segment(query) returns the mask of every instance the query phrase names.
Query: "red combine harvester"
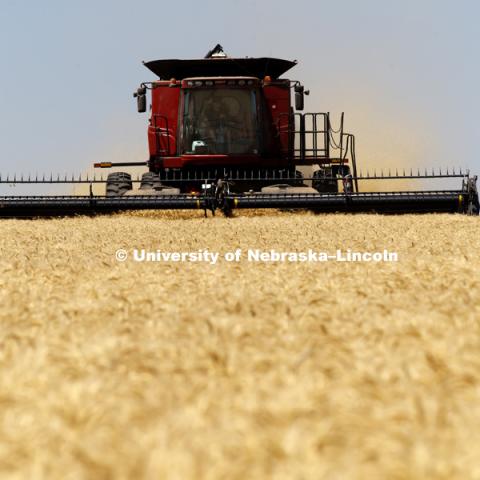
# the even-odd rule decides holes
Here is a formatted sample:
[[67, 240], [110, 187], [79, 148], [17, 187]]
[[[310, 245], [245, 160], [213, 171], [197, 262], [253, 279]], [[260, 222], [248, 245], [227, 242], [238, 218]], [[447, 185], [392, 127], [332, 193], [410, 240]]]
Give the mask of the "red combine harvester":
[[[226, 55], [219, 44], [204, 58], [193, 60], [158, 60], [144, 63], [160, 80], [141, 84], [135, 94], [139, 113], [147, 111], [147, 92], [151, 92], [151, 112], [148, 129], [149, 159], [143, 162], [97, 163], [96, 168], [145, 167], [146, 173], [134, 179], [128, 172], [113, 172], [107, 178], [14, 177], [0, 178], [0, 183], [82, 183], [90, 184], [90, 195], [34, 196], [0, 196], [0, 216], [42, 216], [109, 212], [137, 209], [202, 209], [214, 213], [218, 208], [228, 215], [237, 208], [297, 208], [328, 212], [347, 212], [370, 211], [392, 213], [431, 212], [453, 212], [478, 214], [479, 204], [476, 182], [477, 177], [461, 171], [401, 171], [361, 176], [357, 171], [354, 136], [343, 131], [343, 113], [338, 130], [332, 129], [329, 113], [303, 113], [305, 95], [309, 93], [300, 82], [281, 78], [296, 62], [273, 58], [231, 58]], [[359, 183], [366, 180], [393, 180], [406, 179], [435, 179], [460, 178], [463, 182], [458, 190], [360, 192]], [[92, 185], [106, 183], [105, 195], [94, 195]]]

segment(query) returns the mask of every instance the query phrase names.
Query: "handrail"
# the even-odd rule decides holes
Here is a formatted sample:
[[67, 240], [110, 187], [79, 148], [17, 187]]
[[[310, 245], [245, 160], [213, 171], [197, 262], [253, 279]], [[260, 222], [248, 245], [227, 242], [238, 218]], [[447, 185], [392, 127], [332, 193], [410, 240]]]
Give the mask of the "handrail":
[[[171, 149], [170, 138], [175, 139], [175, 136], [172, 134], [168, 124], [168, 117], [160, 114], [153, 114], [152, 116], [154, 125], [153, 126], [155, 133], [155, 138], [156, 142], [157, 152], [163, 152], [168, 155], [172, 155]], [[167, 137], [167, 143], [166, 150], [162, 148], [161, 139], [160, 141], [160, 136]], [[157, 126], [157, 119], [165, 120], [165, 127]]]

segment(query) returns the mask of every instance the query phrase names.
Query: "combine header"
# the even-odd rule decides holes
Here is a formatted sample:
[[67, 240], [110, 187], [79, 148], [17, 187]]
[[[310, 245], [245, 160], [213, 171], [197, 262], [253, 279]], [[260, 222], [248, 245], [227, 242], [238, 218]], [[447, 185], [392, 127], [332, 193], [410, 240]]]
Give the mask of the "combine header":
[[[303, 113], [305, 95], [309, 93], [300, 82], [281, 78], [296, 62], [272, 58], [231, 58], [226, 55], [219, 44], [202, 60], [159, 60], [144, 63], [160, 79], [149, 83], [142, 83], [135, 93], [139, 113], [147, 111], [147, 92], [151, 94], [151, 111], [148, 129], [149, 157], [147, 161], [116, 163], [103, 162], [95, 164], [96, 168], [144, 167], [146, 172], [134, 179], [129, 173], [117, 171], [106, 176], [62, 177], [0, 176], [0, 184], [87, 184], [90, 195], [0, 196], [0, 216], [30, 217], [96, 213], [138, 209], [201, 209], [214, 213], [218, 208], [228, 215], [238, 208], [265, 208], [310, 209], [321, 212], [378, 212], [393, 213], [444, 212], [478, 214], [479, 202], [476, 186], [477, 177], [463, 171], [391, 171], [364, 175], [357, 169], [354, 136], [345, 132], [343, 113], [337, 131], [332, 128], [329, 113]], [[409, 179], [413, 182], [458, 178], [459, 189], [368, 192], [362, 188], [378, 180], [392, 181]], [[94, 194], [94, 185], [104, 184], [104, 194]]]

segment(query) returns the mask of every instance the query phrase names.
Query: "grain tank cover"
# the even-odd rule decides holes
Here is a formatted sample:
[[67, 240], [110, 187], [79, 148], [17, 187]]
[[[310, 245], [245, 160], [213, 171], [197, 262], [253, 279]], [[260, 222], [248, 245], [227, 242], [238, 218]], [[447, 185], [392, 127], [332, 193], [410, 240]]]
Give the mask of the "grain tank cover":
[[276, 79], [293, 67], [298, 62], [274, 58], [244, 58], [214, 57], [209, 58], [190, 60], [168, 59], [170, 60], [156, 60], [147, 62], [143, 62], [145, 66], [162, 79], [166, 80], [173, 78], [179, 80], [190, 77], [211, 77], [248, 76], [262, 78], [269, 75], [272, 79]]

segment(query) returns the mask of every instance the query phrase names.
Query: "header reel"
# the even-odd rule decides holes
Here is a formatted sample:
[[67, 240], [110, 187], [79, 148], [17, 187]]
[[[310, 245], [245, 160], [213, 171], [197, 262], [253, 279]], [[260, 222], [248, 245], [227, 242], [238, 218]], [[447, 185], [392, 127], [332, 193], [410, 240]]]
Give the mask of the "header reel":
[[[117, 172], [108, 176], [48, 177], [14, 176], [0, 177], [0, 187], [26, 185], [84, 184], [89, 186], [89, 195], [0, 195], [0, 217], [43, 217], [110, 213], [130, 210], [199, 209], [213, 213], [220, 210], [229, 216], [236, 209], [272, 208], [277, 209], [309, 209], [318, 212], [347, 212], [406, 213], [459, 213], [471, 215], [479, 215], [479, 199], [476, 183], [477, 177], [462, 171], [402, 172], [358, 175], [316, 176], [302, 177], [299, 172], [258, 170], [180, 172], [172, 171], [160, 175], [150, 172], [134, 179], [127, 173]], [[462, 178], [461, 188], [457, 189], [387, 191], [358, 191], [357, 184], [389, 180], [437, 180]], [[105, 185], [107, 193], [100, 195], [94, 193], [94, 187], [97, 183]], [[138, 183], [141, 188], [133, 189]], [[321, 190], [317, 192], [311, 185]]]

